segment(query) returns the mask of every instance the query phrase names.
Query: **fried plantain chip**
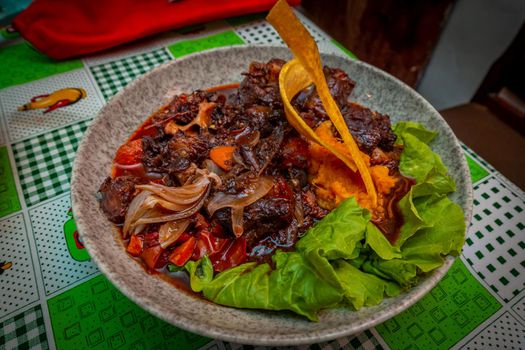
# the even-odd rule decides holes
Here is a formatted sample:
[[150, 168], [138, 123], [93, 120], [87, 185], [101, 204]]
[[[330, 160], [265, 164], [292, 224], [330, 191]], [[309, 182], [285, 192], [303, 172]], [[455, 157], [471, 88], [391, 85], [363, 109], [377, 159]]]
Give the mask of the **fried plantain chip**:
[[[313, 82], [323, 105], [328, 115], [350, 152], [353, 162], [345, 161], [338, 155], [334, 153], [337, 157], [344, 161], [347, 166], [355, 171], [356, 166], [359, 172], [372, 203], [377, 204], [377, 193], [367, 165], [362, 157], [359, 149], [349, 130], [337, 105], [330, 93], [322, 68], [320, 55], [315, 41], [293, 12], [285, 0], [279, 0], [268, 14], [267, 19], [277, 31], [290, 49], [303, 69], [303, 74], [308, 76], [308, 80], [299, 76], [300, 71], [294, 67], [296, 63], [281, 71], [281, 75], [288, 74], [300, 82], [293, 82], [290, 77], [281, 79], [288, 84], [294, 84], [293, 88], [281, 87], [281, 95], [284, 90], [286, 96], [282, 96], [283, 100], [288, 99], [288, 103], [294, 96], [291, 92], [299, 92], [298, 88], [303, 82], [303, 89], [307, 86], [306, 82]], [[306, 137], [313, 139], [311, 135], [312, 130], [308, 131], [304, 128], [304, 122], [296, 112], [292, 113], [287, 111], [287, 116], [291, 124]], [[296, 125], [300, 125], [301, 129], [297, 129]], [[320, 141], [314, 139], [316, 143]], [[351, 167], [352, 162], [355, 167]]]
[[347, 165], [354, 173], [357, 169], [353, 160], [346, 155], [340, 152], [328, 144], [319, 137], [298, 114], [291, 103], [292, 98], [299, 92], [312, 84], [312, 82], [302, 66], [295, 58], [284, 65], [279, 76], [279, 87], [284, 106], [285, 113], [288, 121], [299, 133], [308, 139], [317, 143], [327, 149]]

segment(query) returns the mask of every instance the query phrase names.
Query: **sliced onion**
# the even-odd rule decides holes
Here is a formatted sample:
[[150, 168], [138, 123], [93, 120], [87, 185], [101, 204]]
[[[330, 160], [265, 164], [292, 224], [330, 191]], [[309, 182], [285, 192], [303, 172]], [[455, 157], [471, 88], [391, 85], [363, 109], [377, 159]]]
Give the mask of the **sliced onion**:
[[190, 219], [180, 219], [182, 220], [169, 221], [162, 225], [159, 230], [159, 242], [161, 247], [165, 249], [175, 242], [182, 234], [186, 230], [190, 223]]
[[232, 208], [231, 216], [232, 224], [232, 230], [236, 237], [240, 237], [243, 233], [244, 232], [243, 225], [243, 219], [244, 207], [234, 207], [236, 208]]
[[274, 185], [272, 177], [262, 176], [259, 177], [250, 191], [243, 192], [236, 194], [226, 194], [222, 192], [218, 192], [212, 197], [207, 206], [207, 210], [211, 216], [219, 209], [227, 207], [234, 208], [239, 208], [248, 206], [266, 195]]
[[239, 134], [235, 136], [235, 139], [238, 144], [245, 145], [251, 147], [255, 146], [259, 141], [260, 137], [260, 132], [257, 130], [253, 131], [251, 128], [247, 127]]
[[[155, 207], [154, 207], [150, 209], [147, 209], [143, 215], [140, 218], [155, 217], [162, 215], [164, 213], [159, 209]], [[137, 225], [136, 222], [135, 222], [130, 225], [130, 229], [129, 230], [133, 235], [137, 234], [141, 232], [145, 229], [147, 225], [143, 224]]]
[[124, 170], [137, 170], [143, 168], [143, 164], [141, 163], [137, 163], [126, 165], [128, 164], [123, 164], [116, 162], [114, 162], [114, 166], [117, 168]]
[[203, 164], [210, 174], [212, 173], [220, 175], [224, 173], [224, 171], [214, 162], [210, 159], [205, 159], [207, 160], [204, 160]]
[[184, 205], [193, 203], [199, 199], [210, 183], [209, 179], [206, 177], [200, 177], [196, 182], [191, 184], [180, 187], [170, 187], [154, 183], [151, 183], [147, 185], [137, 185], [136, 188], [143, 190], [149, 191], [162, 198], [175, 204]]
[[[220, 182], [220, 178], [214, 173], [209, 174], [204, 170], [200, 170], [193, 183], [178, 187], [169, 187], [154, 183], [146, 185], [137, 185], [136, 188], [142, 190], [131, 202], [126, 215], [123, 229], [124, 237], [127, 237], [130, 232], [135, 234], [144, 229], [147, 224], [167, 222], [184, 219], [196, 213], [203, 205], [205, 200], [208, 196], [211, 189], [211, 183], [210, 178]], [[166, 215], [166, 210], [174, 212]]]
[[149, 209], [152, 207], [147, 206], [152, 203], [146, 203], [147, 199], [149, 198], [152, 193], [148, 191], [142, 191], [132, 200], [129, 206], [126, 214], [123, 228], [123, 232], [124, 238], [127, 238], [130, 229], [132, 224]]
[[199, 108], [197, 116], [189, 123], [183, 126], [177, 124], [173, 121], [171, 121], [166, 125], [165, 130], [166, 133], [174, 135], [178, 130], [186, 131], [195, 125], [197, 125], [203, 130], [208, 128], [211, 123], [211, 114], [216, 107], [216, 103], [212, 102], [202, 102], [199, 104]]
[[145, 218], [141, 218], [136, 221], [136, 225], [144, 224], [148, 224], [164, 222], [182, 219], [190, 216], [196, 213], [203, 205], [206, 198], [210, 191], [210, 187], [208, 187], [207, 191], [203, 194], [199, 201], [192, 206], [182, 211], [177, 212], [173, 214], [163, 215], [157, 217]]
[[222, 181], [220, 177], [220, 176], [213, 172], [210, 172], [208, 176], [208, 177], [214, 181], [216, 186], [219, 187], [222, 185]]
[[221, 192], [216, 193], [207, 205], [207, 209], [210, 215], [213, 215], [217, 210], [228, 207], [232, 209], [231, 215], [232, 225], [232, 229], [236, 237], [240, 237], [244, 233], [243, 224], [243, 216], [244, 208], [255, 202], [266, 195], [274, 185], [272, 177], [263, 176], [258, 178], [251, 191], [242, 192], [234, 195]]
[[299, 225], [303, 225], [304, 221], [304, 209], [301, 201], [299, 200], [295, 200], [294, 215], [295, 218], [299, 224]]
[[182, 211], [187, 209], [192, 205], [190, 204], [182, 205], [168, 201], [156, 196], [152, 196], [156, 203], [158, 205], [166, 209], [173, 211]]

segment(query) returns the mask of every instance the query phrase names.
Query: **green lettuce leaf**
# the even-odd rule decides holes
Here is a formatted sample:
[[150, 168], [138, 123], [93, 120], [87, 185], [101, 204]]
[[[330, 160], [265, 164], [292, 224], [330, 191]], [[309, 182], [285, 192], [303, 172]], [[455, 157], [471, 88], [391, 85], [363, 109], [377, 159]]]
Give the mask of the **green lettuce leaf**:
[[401, 144], [403, 143], [403, 138], [399, 135], [413, 135], [422, 142], [426, 144], [430, 143], [437, 135], [438, 133], [427, 129], [420, 124], [415, 122], [409, 121], [403, 121], [405, 122], [400, 122], [396, 124], [393, 128], [395, 134], [398, 135], [398, 139], [396, 143]]
[[364, 306], [371, 306], [379, 304], [384, 298], [384, 295], [393, 296], [398, 295], [401, 290], [398, 285], [389, 281], [382, 279], [375, 275], [364, 272], [341, 259], [334, 262], [333, 265], [337, 276], [342, 285], [345, 300], [357, 310]]
[[399, 258], [403, 255], [401, 255], [399, 247], [392, 245], [384, 235], [373, 223], [369, 222], [367, 225], [365, 236], [366, 236], [366, 244], [370, 246], [375, 253], [383, 259], [390, 260], [394, 258]]
[[407, 288], [417, 283], [418, 278], [416, 265], [401, 259], [384, 260], [372, 255], [362, 266], [363, 271], [377, 276], [386, 280], [395, 281], [401, 286]]
[[[400, 141], [403, 145], [403, 151], [401, 155], [399, 169], [403, 175], [415, 179], [416, 183], [411, 189], [408, 194], [399, 201], [399, 207], [404, 219], [404, 224], [401, 228], [399, 237], [395, 245], [399, 247], [418, 230], [424, 227], [425, 223], [420, 214], [421, 207], [425, 207], [425, 200], [435, 194], [440, 194], [444, 195], [455, 191], [455, 184], [452, 178], [447, 175], [448, 170], [444, 165], [440, 157], [430, 149], [427, 143], [434, 138], [422, 125], [412, 122], [400, 122], [395, 126], [394, 130]], [[416, 199], [423, 197], [422, 200], [416, 201]]]
[[466, 228], [462, 209], [445, 196], [433, 195], [424, 201], [424, 208], [420, 208], [419, 212], [425, 223], [424, 227], [417, 231], [417, 233], [407, 240], [402, 247], [402, 253], [403, 257], [406, 261], [415, 264], [422, 272], [428, 272], [442, 265], [444, 255], [452, 254], [456, 256], [460, 254], [461, 249], [464, 244]]
[[389, 259], [390, 255], [385, 255], [384, 249], [376, 248], [368, 261], [363, 264], [363, 270], [397, 282], [403, 286], [410, 286], [417, 283], [419, 272], [429, 272], [442, 265], [446, 254], [458, 255], [464, 243], [465, 230], [464, 215], [460, 207], [449, 199], [446, 195], [451, 192], [455, 191], [455, 183], [447, 174], [447, 169], [438, 155], [433, 152], [427, 144], [433, 138], [432, 134], [425, 131], [424, 127], [419, 124], [411, 122], [398, 123], [394, 130], [404, 148], [400, 160], [400, 170], [403, 175], [414, 178], [416, 183], [398, 205], [405, 221], [400, 230], [400, 234], [395, 244], [400, 250], [401, 257], [397, 256], [393, 259]]
[[307, 231], [304, 237], [299, 240], [295, 246], [297, 250], [306, 253], [315, 251], [330, 260], [341, 258], [348, 259], [356, 258], [359, 254], [360, 243], [364, 237], [364, 233], [371, 216], [368, 210], [362, 208], [357, 204], [356, 199], [352, 197], [340, 203], [338, 207], [327, 215], [320, 221]]
[[335, 287], [340, 288], [340, 284], [334, 270], [329, 261], [337, 259], [354, 259], [358, 257], [362, 239], [364, 238], [364, 233], [371, 216], [368, 210], [361, 208], [357, 203], [353, 197], [342, 202], [339, 206], [306, 232], [308, 233], [296, 243], [295, 247], [311, 264], [316, 270], [318, 274]]
[[190, 286], [193, 291], [197, 292], [201, 292], [205, 286], [211, 282], [213, 278], [213, 266], [208, 256], [205, 256], [197, 262], [193, 261], [189, 261], [184, 265], [184, 269], [189, 273], [190, 277]]
[[205, 297], [219, 304], [233, 307], [275, 310], [289, 310], [304, 316], [313, 321], [317, 320], [317, 310], [336, 306], [342, 299], [342, 292], [316, 274], [315, 270], [308, 264], [300, 254], [295, 252], [287, 253], [279, 251], [272, 257], [276, 266], [274, 270], [267, 264], [247, 263], [220, 273], [213, 281], [204, 287], [203, 292]]

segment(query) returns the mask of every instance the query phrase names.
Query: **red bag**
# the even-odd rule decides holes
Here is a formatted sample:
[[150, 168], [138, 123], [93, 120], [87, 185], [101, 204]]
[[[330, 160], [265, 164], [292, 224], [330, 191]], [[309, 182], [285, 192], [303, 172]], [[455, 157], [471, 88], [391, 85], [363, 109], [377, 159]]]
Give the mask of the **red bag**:
[[[268, 11], [277, 0], [182, 0], [171, 2], [164, 0], [50, 0], [35, 0], [29, 7], [14, 19], [13, 24], [23, 37], [41, 52], [55, 59], [66, 59], [99, 51], [161, 32], [194, 24], [246, 14]], [[288, 0], [291, 6], [299, 4], [301, 0]]]

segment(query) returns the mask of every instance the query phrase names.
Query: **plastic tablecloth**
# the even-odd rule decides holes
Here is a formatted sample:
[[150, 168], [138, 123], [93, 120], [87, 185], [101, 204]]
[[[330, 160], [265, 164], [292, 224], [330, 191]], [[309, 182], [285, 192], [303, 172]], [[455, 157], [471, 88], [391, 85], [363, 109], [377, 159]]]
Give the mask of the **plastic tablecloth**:
[[[2, 30], [0, 34], [0, 141], [0, 349], [118, 349], [242, 349], [251, 347], [210, 339], [178, 329], [154, 317], [123, 296], [99, 271], [91, 261], [79, 238], [70, 209], [69, 180], [75, 152], [84, 132], [93, 118], [108, 99], [136, 77], [163, 63], [193, 53], [220, 46], [255, 44], [283, 44], [262, 13], [185, 28], [86, 58], [57, 63], [42, 56], [15, 34]], [[323, 349], [420, 349], [449, 348], [462, 349], [525, 349], [525, 194], [467, 147], [463, 146], [474, 184], [474, 213], [463, 252], [443, 280], [428, 294], [411, 308], [380, 325], [357, 335], [300, 348]], [[19, 107], [32, 101], [43, 103], [42, 97], [64, 88], [83, 89], [86, 95], [76, 102], [70, 97], [56, 109], [46, 114], [43, 109], [19, 111]], [[321, 51], [354, 56], [303, 16], [299, 15], [319, 44]]]

